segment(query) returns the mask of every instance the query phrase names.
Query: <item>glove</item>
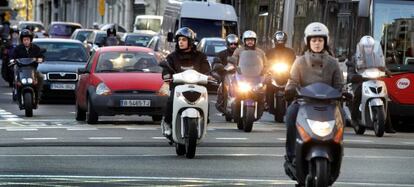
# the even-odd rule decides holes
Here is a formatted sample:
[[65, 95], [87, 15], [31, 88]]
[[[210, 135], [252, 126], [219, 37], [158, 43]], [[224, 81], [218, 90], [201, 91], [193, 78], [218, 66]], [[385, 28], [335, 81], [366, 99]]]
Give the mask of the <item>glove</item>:
[[353, 95], [351, 93], [347, 92], [343, 92], [342, 95], [343, 98], [348, 101], [352, 101], [353, 97]]
[[296, 90], [295, 89], [291, 89], [289, 90], [285, 90], [285, 97], [286, 101], [290, 102], [293, 101], [298, 94]]
[[363, 78], [362, 75], [356, 74], [352, 76], [351, 79], [351, 83], [358, 83], [363, 82]]

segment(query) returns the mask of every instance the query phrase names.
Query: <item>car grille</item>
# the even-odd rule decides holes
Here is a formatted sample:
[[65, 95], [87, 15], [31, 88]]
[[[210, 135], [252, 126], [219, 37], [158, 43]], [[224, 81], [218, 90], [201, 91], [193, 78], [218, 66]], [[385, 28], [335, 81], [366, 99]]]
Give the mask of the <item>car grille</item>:
[[48, 80], [55, 81], [76, 81], [78, 79], [78, 75], [75, 73], [58, 72], [54, 72], [52, 73], [48, 73], [47, 76]]
[[157, 93], [155, 91], [139, 90], [118, 90], [120, 91], [115, 91], [115, 93], [124, 94], [153, 94]]
[[185, 98], [190, 102], [194, 103], [196, 101], [200, 98], [201, 94], [200, 92], [191, 91], [187, 91], [182, 93]]

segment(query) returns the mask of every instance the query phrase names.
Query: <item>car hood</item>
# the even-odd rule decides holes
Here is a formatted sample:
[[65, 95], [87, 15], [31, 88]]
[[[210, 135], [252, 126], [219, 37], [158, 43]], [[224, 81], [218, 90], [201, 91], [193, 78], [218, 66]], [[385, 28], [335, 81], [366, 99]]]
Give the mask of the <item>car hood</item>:
[[99, 73], [94, 75], [107, 85], [112, 91], [125, 90], [137, 90], [154, 91], [158, 91], [161, 87], [163, 83], [162, 77], [160, 73], [134, 73], [131, 72], [127, 73]]
[[50, 72], [77, 72], [78, 68], [81, 68], [85, 67], [86, 62], [74, 62], [56, 61], [50, 61], [42, 63], [38, 66], [37, 70], [43, 73]]

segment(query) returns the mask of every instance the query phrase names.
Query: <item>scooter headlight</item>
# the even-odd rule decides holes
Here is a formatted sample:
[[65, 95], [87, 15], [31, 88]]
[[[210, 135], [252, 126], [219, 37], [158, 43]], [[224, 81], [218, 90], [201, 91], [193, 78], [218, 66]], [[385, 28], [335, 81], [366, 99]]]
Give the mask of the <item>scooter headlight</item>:
[[28, 78], [27, 81], [28, 84], [32, 84], [33, 83], [33, 79], [32, 78]]
[[238, 86], [238, 90], [243, 93], [249, 92], [252, 88], [253, 87], [249, 86], [251, 85], [245, 82], [239, 82]]
[[288, 71], [289, 70], [289, 66], [286, 63], [280, 62], [273, 64], [271, 68], [273, 72], [278, 73], [283, 73]]
[[25, 78], [22, 78], [21, 81], [22, 84], [27, 84], [28, 82], [29, 81]]
[[333, 129], [335, 125], [335, 120], [329, 121], [324, 121], [324, 122], [307, 119], [307, 121], [313, 133], [321, 137], [324, 137], [332, 133]]

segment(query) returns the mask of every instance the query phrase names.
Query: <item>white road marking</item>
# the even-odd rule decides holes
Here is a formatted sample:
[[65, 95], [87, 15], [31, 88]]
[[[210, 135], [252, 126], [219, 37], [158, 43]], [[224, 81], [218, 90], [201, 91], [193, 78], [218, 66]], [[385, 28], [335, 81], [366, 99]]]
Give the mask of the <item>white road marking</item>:
[[0, 115], [11, 115], [12, 113], [6, 111], [2, 111], [1, 113], [0, 111]]
[[99, 130], [96, 128], [72, 128], [70, 127], [66, 129], [69, 131], [86, 131], [95, 130]]
[[4, 130], [8, 131], [38, 131], [38, 129], [30, 128], [9, 128]]
[[[60, 120], [54, 119], [24, 119], [24, 120], [26, 122], [57, 122], [55, 121], [64, 122], [74, 122], [74, 119], [58, 119]], [[8, 119], [4, 119], [6, 120], [2, 119], [4, 120], [0, 120], [0, 122], [6, 122], [11, 120]], [[23, 120], [20, 117], [19, 119]]]
[[224, 138], [214, 138], [217, 140], [246, 140], [249, 138], [228, 138], [222, 137]]
[[1, 115], [1, 117], [6, 118], [18, 118], [18, 116], [13, 114], [7, 114], [5, 115]]
[[276, 138], [281, 141], [286, 141], [286, 138]]
[[6, 95], [11, 96], [13, 94], [10, 92], [6, 93], [2, 93], [2, 95]]
[[155, 128], [143, 127], [142, 128], [136, 127], [128, 127], [124, 129], [129, 130], [139, 130], [148, 131], [155, 130], [159, 130], [159, 128]]
[[90, 137], [87, 139], [94, 140], [119, 140], [124, 138], [121, 137]]
[[358, 140], [354, 139], [356, 140], [352, 139], [347, 139], [342, 141], [347, 142], [358, 142], [369, 143], [373, 143], [373, 141], [371, 140]]
[[59, 138], [23, 138], [23, 140], [56, 140]]
[[414, 142], [400, 142], [404, 144], [414, 145]]
[[167, 138], [165, 137], [152, 137], [152, 139], [156, 139], [161, 140], [162, 139], [163, 140]]

